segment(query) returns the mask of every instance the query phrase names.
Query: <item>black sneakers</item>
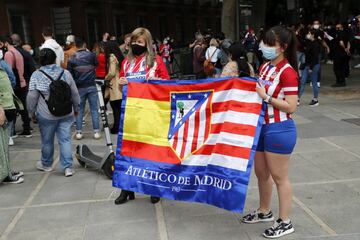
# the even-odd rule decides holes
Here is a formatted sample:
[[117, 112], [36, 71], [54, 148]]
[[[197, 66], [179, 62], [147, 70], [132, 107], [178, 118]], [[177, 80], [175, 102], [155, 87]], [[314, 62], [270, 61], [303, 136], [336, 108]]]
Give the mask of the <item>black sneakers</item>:
[[3, 183], [7, 183], [18, 184], [22, 183], [24, 180], [25, 179], [21, 177], [17, 177], [15, 176], [11, 175], [7, 177], [3, 180]]
[[18, 135], [18, 136], [27, 138], [31, 138], [32, 136], [31, 131], [29, 130], [25, 131], [25, 130], [19, 134]]
[[254, 223], [263, 222], [267, 222], [274, 221], [273, 213], [270, 211], [266, 214], [262, 213], [258, 210], [255, 211], [244, 216], [242, 221], [245, 223], [250, 223], [250, 224]]
[[318, 106], [319, 104], [318, 100], [312, 99], [310, 103], [308, 104], [311, 106]]
[[274, 224], [273, 226], [265, 230], [265, 231], [263, 234], [264, 237], [273, 239], [276, 238], [282, 237], [282, 236], [290, 234], [294, 232], [294, 229], [290, 219], [288, 223], [285, 223], [280, 217]]

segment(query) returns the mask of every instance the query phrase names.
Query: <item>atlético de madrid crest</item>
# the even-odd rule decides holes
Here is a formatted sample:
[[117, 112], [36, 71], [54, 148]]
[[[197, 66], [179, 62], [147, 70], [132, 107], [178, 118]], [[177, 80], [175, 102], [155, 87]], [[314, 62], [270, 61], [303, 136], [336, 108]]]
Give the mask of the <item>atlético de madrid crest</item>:
[[170, 145], [180, 160], [182, 160], [189, 156], [201, 147], [207, 139], [209, 135], [211, 120], [211, 102], [213, 91], [209, 90], [210, 91], [188, 92], [171, 92], [171, 105], [170, 126], [168, 136], [168, 138]]

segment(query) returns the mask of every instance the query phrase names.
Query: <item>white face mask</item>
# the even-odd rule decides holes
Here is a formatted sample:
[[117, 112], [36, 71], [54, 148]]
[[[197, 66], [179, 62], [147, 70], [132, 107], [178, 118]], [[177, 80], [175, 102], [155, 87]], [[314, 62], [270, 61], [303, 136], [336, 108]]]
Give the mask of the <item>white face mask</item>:
[[306, 37], [308, 40], [312, 40], [312, 35], [311, 34], [307, 34]]
[[3, 50], [1, 48], [0, 53], [0, 60], [3, 59]]
[[33, 49], [32, 49], [28, 52], [32, 55], [34, 54], [34, 53]]

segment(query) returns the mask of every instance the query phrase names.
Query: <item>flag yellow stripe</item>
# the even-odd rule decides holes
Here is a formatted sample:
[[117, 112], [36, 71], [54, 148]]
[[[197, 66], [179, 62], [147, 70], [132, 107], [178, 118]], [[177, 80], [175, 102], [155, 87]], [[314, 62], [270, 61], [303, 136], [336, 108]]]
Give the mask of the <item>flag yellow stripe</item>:
[[123, 138], [125, 140], [135, 141], [145, 143], [161, 146], [169, 146], [168, 138], [167, 137], [169, 129], [170, 123], [170, 103], [166, 101], [157, 101], [145, 99], [135, 98], [126, 98], [126, 107], [123, 132], [124, 133]]

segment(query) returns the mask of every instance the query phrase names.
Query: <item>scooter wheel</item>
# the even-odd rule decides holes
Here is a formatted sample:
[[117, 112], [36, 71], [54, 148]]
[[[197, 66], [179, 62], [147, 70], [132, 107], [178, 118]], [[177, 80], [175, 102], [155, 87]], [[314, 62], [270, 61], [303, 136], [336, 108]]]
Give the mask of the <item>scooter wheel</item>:
[[114, 155], [112, 154], [110, 155], [109, 155], [108, 159], [105, 161], [103, 166], [102, 169], [105, 175], [110, 179], [112, 179], [113, 172], [114, 166], [113, 168], [114, 160]]

